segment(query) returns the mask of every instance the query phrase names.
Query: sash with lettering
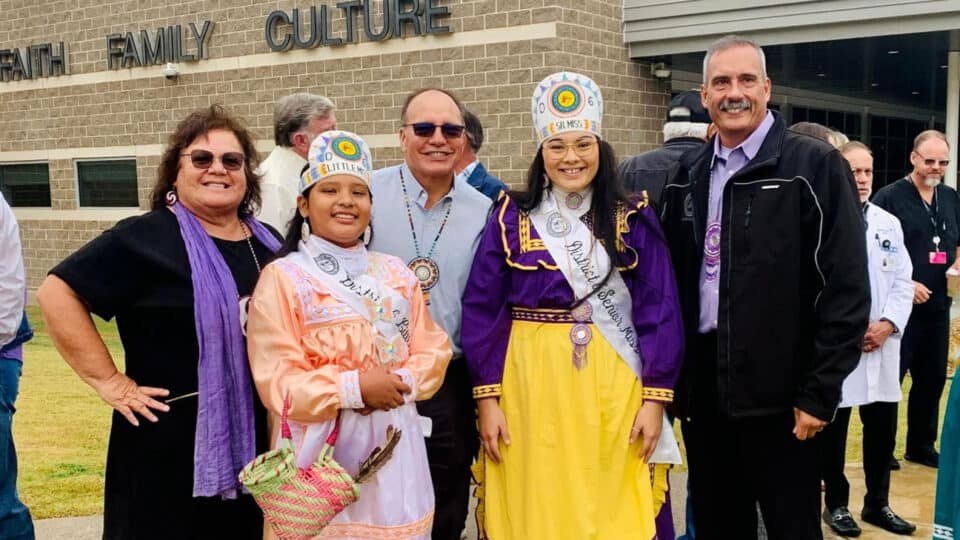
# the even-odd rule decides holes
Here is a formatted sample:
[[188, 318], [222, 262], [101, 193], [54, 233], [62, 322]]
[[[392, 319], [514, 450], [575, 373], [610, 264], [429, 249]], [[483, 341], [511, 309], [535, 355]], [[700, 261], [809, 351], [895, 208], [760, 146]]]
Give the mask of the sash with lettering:
[[[551, 191], [547, 191], [539, 205], [530, 212], [530, 218], [555, 262], [576, 295], [594, 290], [606, 274], [611, 264], [610, 258], [590, 230], [573, 212], [557, 202]], [[614, 271], [607, 282], [595, 293], [589, 296], [587, 301], [592, 309], [592, 320], [603, 336], [642, 382], [642, 361], [638, 346], [638, 339], [632, 319], [632, 301], [630, 293], [618, 271]], [[661, 435], [650, 462], [655, 463], [682, 463], [678, 445], [671, 424], [664, 413]]]
[[[298, 251], [289, 254], [287, 259], [296, 264], [327, 287], [332, 296], [347, 305], [372, 324], [376, 333], [376, 346], [381, 364], [402, 361], [408, 357], [409, 325], [410, 305], [399, 293], [383, 285], [368, 272], [357, 275], [350, 275], [341, 261], [330, 249], [325, 249], [324, 241], [311, 236], [309, 242], [300, 242]], [[370, 254], [361, 246], [364, 259]]]

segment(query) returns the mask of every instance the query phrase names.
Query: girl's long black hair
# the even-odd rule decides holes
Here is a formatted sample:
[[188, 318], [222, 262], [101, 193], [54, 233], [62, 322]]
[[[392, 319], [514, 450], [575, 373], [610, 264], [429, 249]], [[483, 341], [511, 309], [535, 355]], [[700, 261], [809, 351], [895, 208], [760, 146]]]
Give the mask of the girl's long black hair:
[[[610, 269], [601, 282], [587, 295], [576, 300], [570, 309], [577, 307], [607, 282], [612, 274], [620, 264], [620, 257], [616, 248], [617, 243], [616, 216], [618, 207], [629, 205], [617, 168], [617, 162], [614, 150], [610, 144], [598, 137], [599, 153], [598, 169], [592, 183], [593, 191], [590, 211], [592, 231], [595, 237], [600, 240], [611, 261]], [[509, 191], [509, 195], [518, 206], [522, 212], [530, 212], [542, 202], [544, 190], [547, 186], [547, 178], [541, 146], [528, 171], [525, 189]]]

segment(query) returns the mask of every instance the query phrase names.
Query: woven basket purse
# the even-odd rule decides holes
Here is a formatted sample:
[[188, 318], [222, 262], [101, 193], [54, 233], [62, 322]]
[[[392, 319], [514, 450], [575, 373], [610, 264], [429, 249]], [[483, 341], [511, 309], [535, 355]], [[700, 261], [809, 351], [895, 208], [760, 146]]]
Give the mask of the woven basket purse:
[[340, 428], [340, 414], [337, 415], [334, 428], [328, 437], [315, 463], [308, 469], [297, 468], [291, 433], [287, 419], [289, 401], [285, 401], [282, 416], [282, 439], [279, 447], [258, 456], [244, 467], [239, 476], [239, 480], [250, 492], [262, 510], [265, 518], [273, 527], [278, 537], [282, 539], [310, 539], [316, 537], [329, 522], [348, 505], [356, 501], [359, 495], [359, 485], [333, 458], [334, 449]]

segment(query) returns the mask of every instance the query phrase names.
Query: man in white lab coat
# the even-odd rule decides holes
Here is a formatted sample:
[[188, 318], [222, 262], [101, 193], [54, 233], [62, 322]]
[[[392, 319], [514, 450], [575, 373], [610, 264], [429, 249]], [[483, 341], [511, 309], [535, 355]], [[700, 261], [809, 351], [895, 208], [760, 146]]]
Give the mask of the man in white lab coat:
[[861, 519], [897, 534], [911, 534], [916, 526], [903, 520], [890, 509], [888, 497], [890, 476], [889, 462], [895, 443], [897, 404], [901, 398], [899, 378], [901, 332], [907, 324], [912, 308], [914, 290], [911, 259], [904, 245], [901, 225], [896, 217], [868, 201], [872, 186], [873, 158], [869, 148], [860, 142], [851, 142], [842, 147], [842, 154], [849, 162], [855, 178], [864, 213], [871, 298], [870, 323], [864, 338], [863, 351], [858, 366], [843, 382], [842, 399], [833, 422], [826, 427], [820, 437], [822, 448], [822, 474], [825, 485], [825, 507], [823, 518], [835, 532], [843, 536], [858, 536], [861, 531], [848, 509], [849, 485], [844, 475], [844, 463], [847, 432], [852, 406], [858, 406], [863, 426], [863, 458], [866, 488]]

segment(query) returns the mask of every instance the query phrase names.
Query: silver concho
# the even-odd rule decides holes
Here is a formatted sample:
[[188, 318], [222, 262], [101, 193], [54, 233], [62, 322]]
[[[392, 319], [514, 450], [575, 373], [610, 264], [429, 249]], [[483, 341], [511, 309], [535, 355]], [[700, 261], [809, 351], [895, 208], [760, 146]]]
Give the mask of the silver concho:
[[439, 268], [435, 261], [427, 257], [417, 257], [408, 262], [408, 266], [413, 272], [420, 284], [422, 290], [426, 291], [435, 286], [439, 278]]
[[336, 258], [331, 255], [324, 253], [322, 253], [313, 258], [318, 267], [324, 272], [331, 275], [337, 274], [339, 270], [339, 264]]
[[575, 210], [579, 209], [585, 200], [582, 194], [575, 192], [571, 192], [566, 195], [565, 200], [565, 205], [570, 209]]
[[564, 237], [570, 230], [570, 225], [564, 217], [558, 212], [552, 212], [547, 215], [546, 221], [548, 234], [555, 237]]
[[592, 335], [592, 330], [587, 324], [581, 323], [577, 323], [572, 326], [570, 332], [570, 338], [573, 344], [577, 346], [585, 346], [591, 341]]
[[587, 322], [591, 319], [593, 312], [592, 306], [588, 302], [583, 302], [571, 311], [571, 315], [574, 321], [581, 323]]

